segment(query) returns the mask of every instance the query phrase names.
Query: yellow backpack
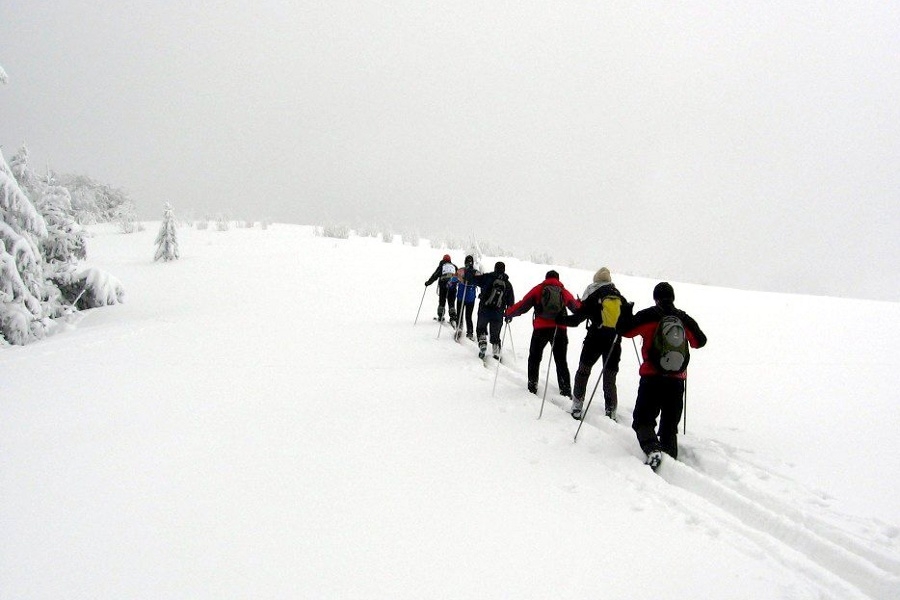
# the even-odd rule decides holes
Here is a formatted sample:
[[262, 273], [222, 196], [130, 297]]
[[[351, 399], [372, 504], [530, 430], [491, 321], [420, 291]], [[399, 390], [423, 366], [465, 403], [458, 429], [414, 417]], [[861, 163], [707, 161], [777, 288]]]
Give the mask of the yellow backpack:
[[601, 312], [602, 326], [615, 329], [621, 313], [622, 298], [614, 295], [605, 296], [601, 301]]

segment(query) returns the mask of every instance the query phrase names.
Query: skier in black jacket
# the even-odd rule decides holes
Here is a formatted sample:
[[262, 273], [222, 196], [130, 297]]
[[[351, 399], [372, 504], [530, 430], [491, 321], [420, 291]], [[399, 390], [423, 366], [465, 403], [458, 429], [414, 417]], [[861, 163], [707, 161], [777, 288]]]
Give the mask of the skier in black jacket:
[[[615, 329], [620, 312], [624, 312], [630, 315], [631, 306], [612, 282], [609, 268], [603, 267], [596, 272], [591, 283], [585, 290], [580, 308], [566, 318], [566, 325], [575, 327], [587, 319], [588, 324], [579, 361], [579, 365], [574, 378], [572, 412], [573, 419], [581, 419], [587, 384], [594, 364], [602, 358], [603, 369], [602, 380], [606, 416], [615, 421], [617, 420], [617, 392], [616, 381], [621, 355], [621, 338], [617, 334]], [[608, 301], [605, 312], [604, 300]]]
[[456, 313], [453, 299], [448, 299], [448, 286], [451, 279], [457, 270], [456, 266], [452, 263], [450, 255], [445, 253], [431, 277], [425, 283], [426, 287], [438, 280], [438, 288], [439, 302], [436, 320], [444, 321], [445, 304], [449, 307], [450, 319], [456, 321]]
[[515, 303], [513, 288], [505, 272], [505, 262], [497, 261], [493, 272], [475, 276], [474, 281], [481, 289], [476, 328], [479, 347], [479, 357], [483, 359], [486, 354], [489, 330], [494, 358], [500, 359], [501, 343], [500, 333], [506, 309]]

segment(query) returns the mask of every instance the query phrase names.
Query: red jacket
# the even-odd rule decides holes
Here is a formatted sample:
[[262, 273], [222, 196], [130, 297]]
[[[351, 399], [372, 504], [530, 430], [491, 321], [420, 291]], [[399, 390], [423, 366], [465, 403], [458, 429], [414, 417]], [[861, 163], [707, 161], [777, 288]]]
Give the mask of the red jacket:
[[509, 317], [514, 317], [525, 313], [533, 307], [536, 307], [533, 323], [534, 328], [551, 328], [558, 327], [562, 329], [566, 329], [565, 325], [539, 315], [538, 313], [541, 302], [542, 292], [545, 285], [554, 285], [561, 288], [565, 306], [574, 312], [581, 306], [580, 302], [568, 291], [558, 279], [548, 278], [540, 284], [531, 289], [520, 301], [507, 309], [505, 315]]

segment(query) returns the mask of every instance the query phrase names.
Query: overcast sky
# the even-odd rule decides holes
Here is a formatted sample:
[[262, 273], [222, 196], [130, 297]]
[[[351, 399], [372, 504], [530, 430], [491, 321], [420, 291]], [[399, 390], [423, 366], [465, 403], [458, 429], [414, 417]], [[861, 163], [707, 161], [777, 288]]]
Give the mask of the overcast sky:
[[680, 281], [900, 300], [900, 3], [895, 1], [729, 2], [470, 1], [466, 0], [176, 2], [6, 0], [0, 3], [0, 62], [10, 79], [0, 90], [0, 143], [7, 160], [24, 140], [35, 168], [83, 173], [127, 190], [145, 218], [160, 218], [167, 200], [182, 214], [226, 211], [236, 217], [305, 223], [374, 223], [461, 236], [470, 232], [509, 249], [550, 253], [556, 260]]

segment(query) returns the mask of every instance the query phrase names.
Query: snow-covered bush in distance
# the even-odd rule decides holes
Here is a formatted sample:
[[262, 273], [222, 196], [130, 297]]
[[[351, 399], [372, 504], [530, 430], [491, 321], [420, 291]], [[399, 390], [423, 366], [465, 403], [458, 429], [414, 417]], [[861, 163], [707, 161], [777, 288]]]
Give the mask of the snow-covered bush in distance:
[[546, 265], [551, 265], [553, 262], [553, 257], [549, 253], [543, 252], [532, 252], [528, 260], [533, 263], [537, 264]]
[[229, 219], [224, 215], [219, 215], [216, 219], [216, 231], [226, 231], [230, 230], [231, 225]]
[[419, 246], [421, 237], [420, 233], [416, 230], [412, 230], [401, 233], [402, 243], [415, 247]]
[[136, 220], [136, 209], [133, 203], [129, 202], [125, 202], [117, 207], [115, 213], [115, 219], [117, 222], [120, 233], [129, 234], [138, 230]]
[[350, 236], [350, 228], [346, 225], [338, 225], [332, 224], [319, 227], [315, 229], [317, 236], [341, 239], [348, 239]]
[[387, 243], [394, 243], [394, 233], [390, 229], [386, 229], [381, 232], [381, 238], [382, 242]]
[[377, 226], [370, 223], [366, 223], [361, 225], [356, 228], [357, 235], [360, 237], [371, 238], [377, 238], [379, 235], [379, 229]]
[[209, 221], [204, 219], [196, 221], [195, 226], [197, 230], [207, 230], [209, 227]]

